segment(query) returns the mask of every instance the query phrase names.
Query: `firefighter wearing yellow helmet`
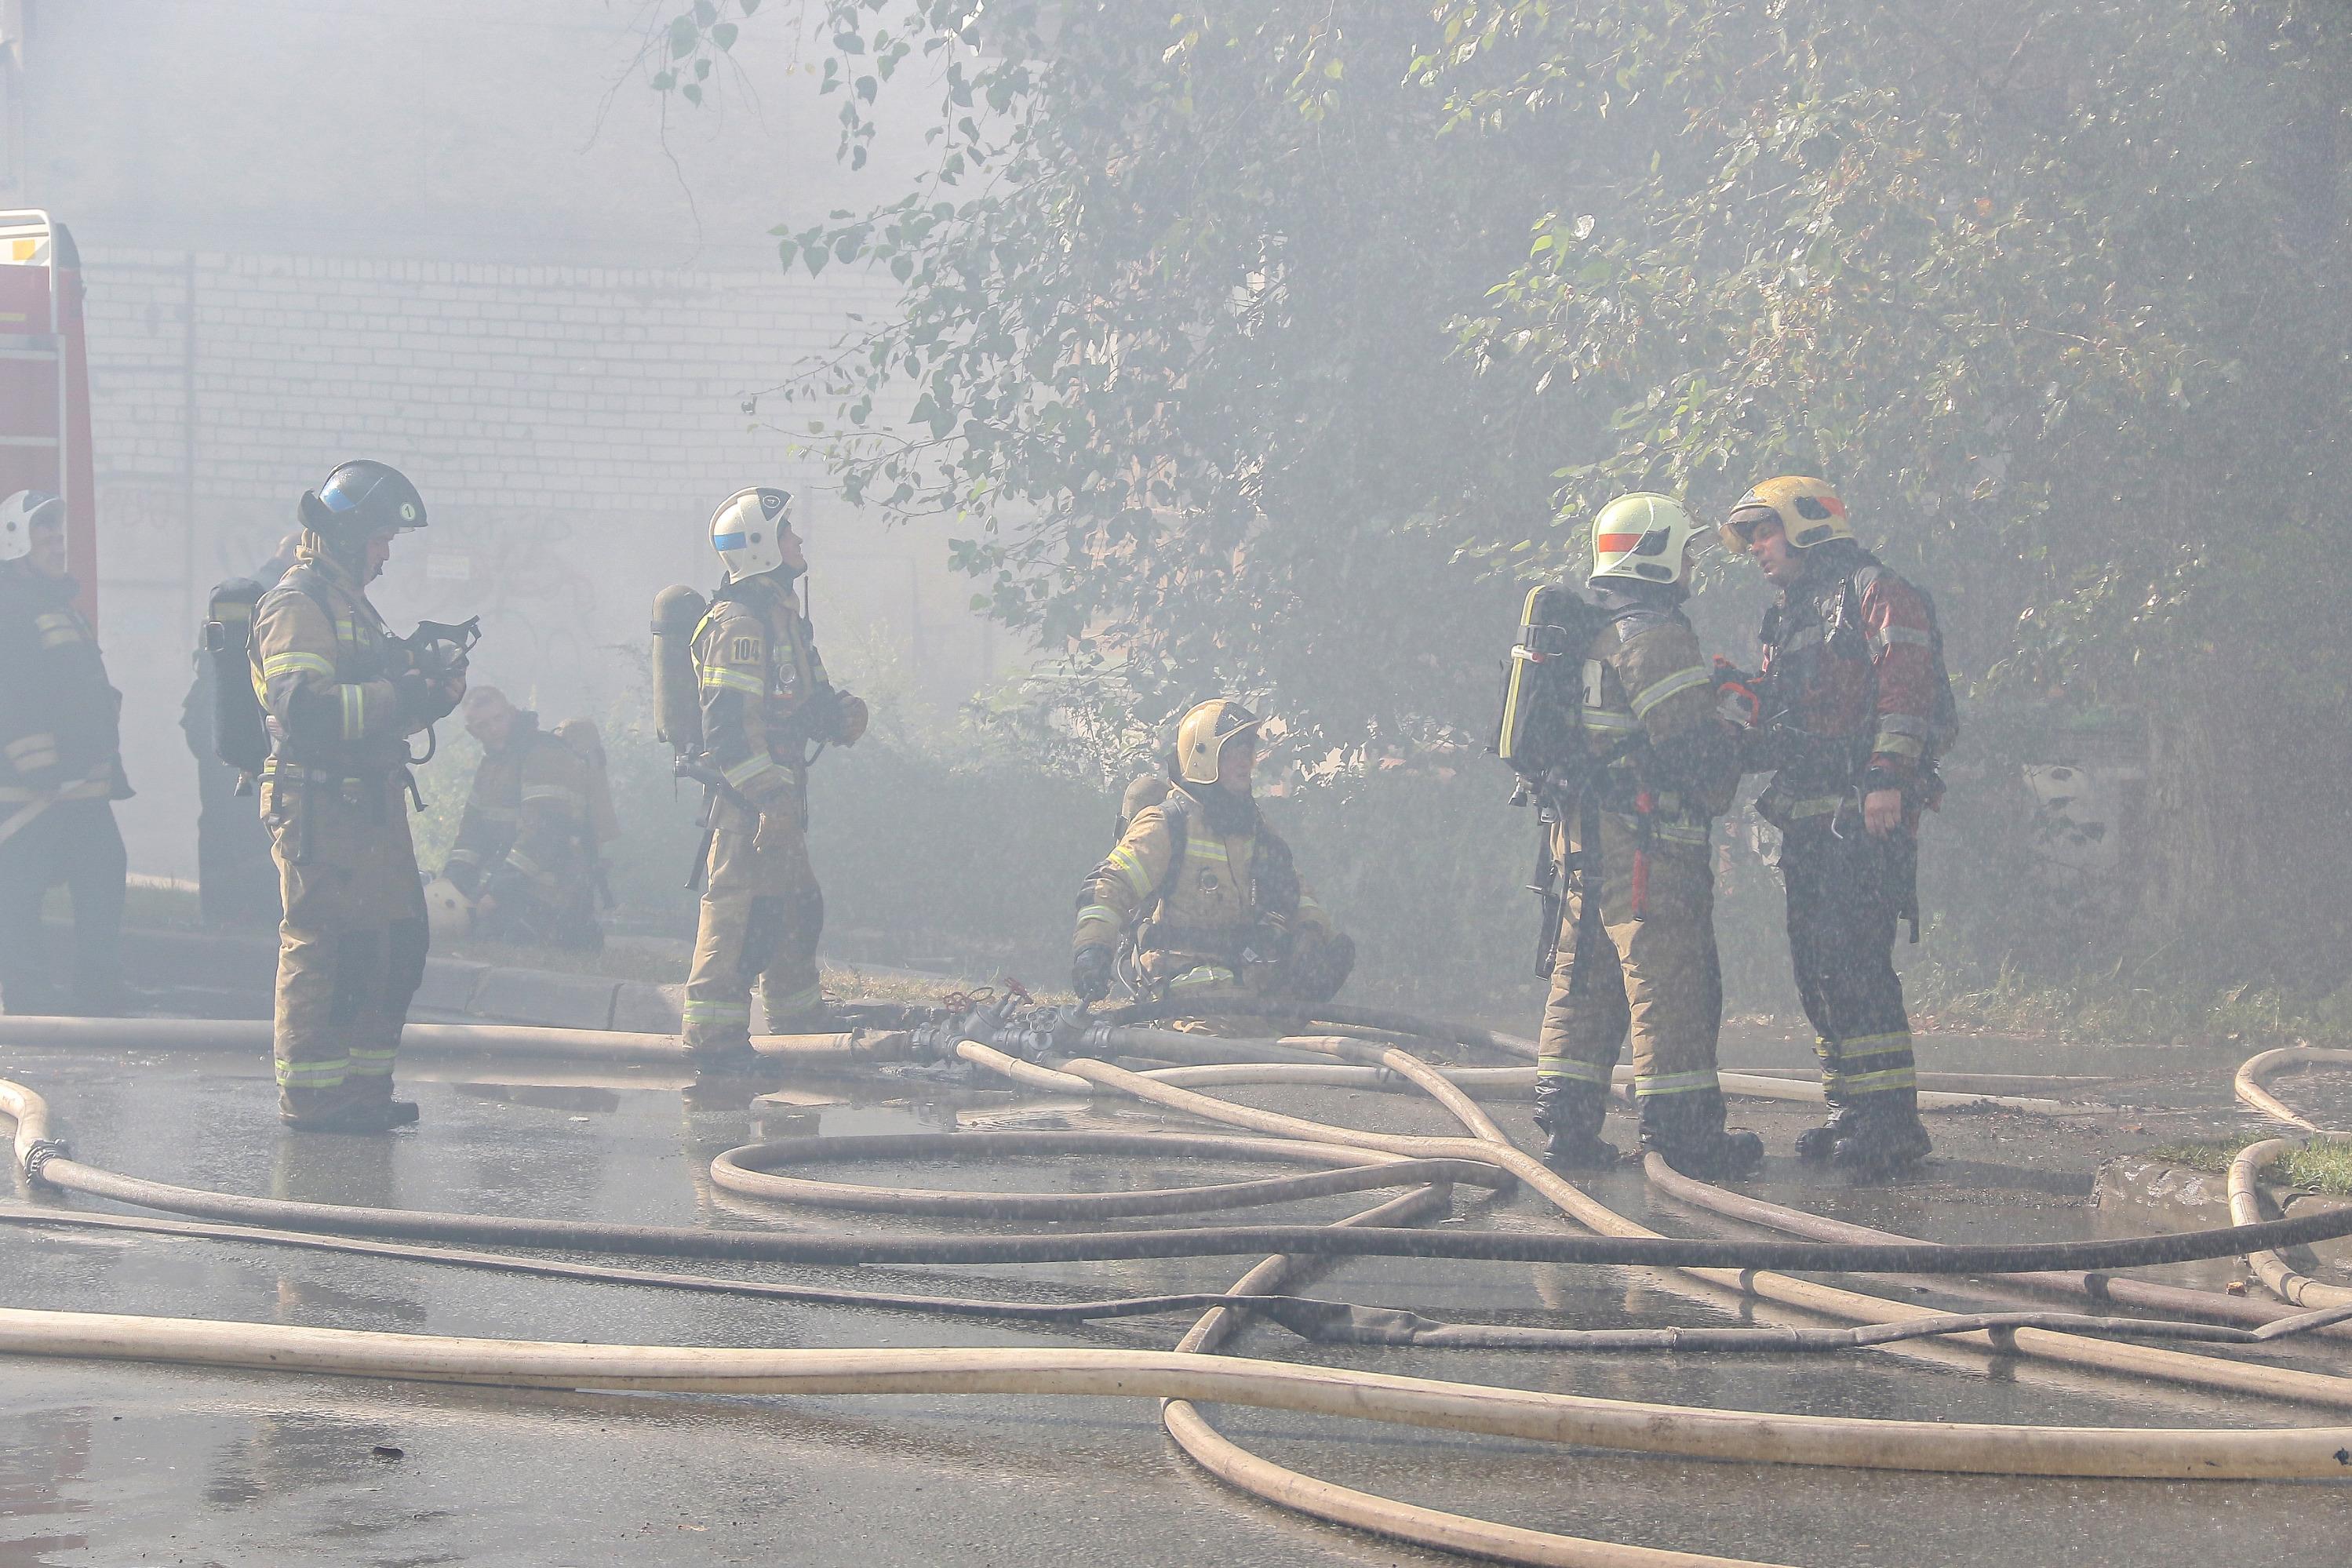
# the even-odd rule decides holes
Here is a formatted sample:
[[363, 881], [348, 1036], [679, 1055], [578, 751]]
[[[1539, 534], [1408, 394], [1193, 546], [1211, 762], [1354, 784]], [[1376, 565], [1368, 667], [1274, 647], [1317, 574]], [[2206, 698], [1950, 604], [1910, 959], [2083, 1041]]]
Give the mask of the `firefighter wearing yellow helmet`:
[[1709, 1179], [1751, 1172], [1762, 1160], [1760, 1138], [1727, 1129], [1716, 1063], [1722, 988], [1714, 932], [1710, 821], [1728, 807], [1738, 775], [1732, 732], [1719, 714], [1710, 668], [1681, 605], [1689, 591], [1691, 546], [1701, 530], [1678, 500], [1640, 492], [1614, 498], [1594, 517], [1592, 570], [1573, 621], [1582, 668], [1570, 675], [1580, 694], [1580, 753], [1559, 774], [1577, 781], [1551, 798], [1554, 862], [1571, 868], [1539, 1042], [1535, 1119], [1547, 1136], [1546, 1159], [1560, 1169], [1601, 1167], [1619, 1156], [1601, 1134], [1606, 1099], [1621, 1042], [1632, 1033], [1642, 1144], [1684, 1172]]
[[1121, 939], [1132, 942], [1137, 986], [1148, 998], [1201, 1005], [1246, 995], [1317, 1003], [1336, 994], [1352, 967], [1354, 950], [1295, 870], [1289, 848], [1263, 821], [1252, 793], [1261, 721], [1237, 702], [1219, 698], [1192, 707], [1179, 726], [1174, 771], [1166, 798], [1134, 812], [1111, 853], [1090, 873], [1080, 890], [1074, 937], [1073, 986], [1083, 1000], [1098, 1001], [1109, 993]]
[[1956, 737], [1958, 718], [1931, 599], [1861, 547], [1842, 498], [1820, 477], [1786, 475], [1763, 481], [1738, 500], [1720, 530], [1726, 548], [1752, 560], [1780, 592], [1763, 624], [1761, 682], [1771, 694], [1772, 723], [1748, 742], [1749, 768], [1772, 774], [1756, 810], [1780, 830], [1787, 928], [1800, 999], [1815, 1030], [1831, 1117], [1797, 1138], [1798, 1155], [1874, 1178], [1916, 1165], [1933, 1147], [1917, 1114], [1913, 1040], [1893, 951], [1897, 919], [1907, 918], [1917, 940], [1916, 826], [1943, 792], [1936, 764]]

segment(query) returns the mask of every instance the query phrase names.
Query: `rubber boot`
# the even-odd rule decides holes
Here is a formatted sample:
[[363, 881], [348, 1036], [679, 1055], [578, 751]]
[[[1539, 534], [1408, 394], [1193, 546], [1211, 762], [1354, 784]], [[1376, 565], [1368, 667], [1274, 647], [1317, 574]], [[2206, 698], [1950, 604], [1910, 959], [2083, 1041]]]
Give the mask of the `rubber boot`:
[[1751, 1174], [1761, 1167], [1764, 1153], [1762, 1139], [1751, 1131], [1725, 1129], [1725, 1103], [1719, 1091], [1703, 1091], [1641, 1098], [1641, 1145], [1645, 1152], [1656, 1152], [1677, 1172], [1700, 1180], [1716, 1181]]
[[369, 1086], [361, 1097], [359, 1113], [366, 1131], [380, 1132], [415, 1124], [420, 1114], [417, 1103], [393, 1098], [393, 1078], [387, 1073], [366, 1081]]
[[1604, 1085], [1563, 1079], [1542, 1079], [1538, 1083], [1534, 1103], [1534, 1121], [1546, 1138], [1541, 1158], [1557, 1172], [1589, 1171], [1607, 1168], [1622, 1159], [1622, 1151], [1601, 1136], [1608, 1092]]
[[1811, 1163], [1831, 1161], [1837, 1143], [1855, 1132], [1858, 1123], [1858, 1109], [1853, 1103], [1834, 1102], [1827, 1120], [1821, 1125], [1801, 1131], [1795, 1141], [1795, 1153], [1800, 1159]]
[[416, 1103], [386, 1098], [363, 1100], [325, 1113], [281, 1117], [285, 1126], [295, 1131], [360, 1135], [381, 1134], [399, 1126], [413, 1124], [420, 1118]]
[[698, 1086], [707, 1086], [717, 1100], [723, 1101], [740, 1094], [746, 1099], [782, 1082], [785, 1069], [778, 1061], [759, 1055], [747, 1042], [742, 1047], [714, 1051], [689, 1051], [688, 1059]]
[[1932, 1142], [1917, 1113], [1916, 1089], [1881, 1092], [1859, 1098], [1851, 1107], [1850, 1127], [1835, 1141], [1830, 1155], [1831, 1164], [1865, 1179], [1887, 1176], [1916, 1165], [1932, 1151]]

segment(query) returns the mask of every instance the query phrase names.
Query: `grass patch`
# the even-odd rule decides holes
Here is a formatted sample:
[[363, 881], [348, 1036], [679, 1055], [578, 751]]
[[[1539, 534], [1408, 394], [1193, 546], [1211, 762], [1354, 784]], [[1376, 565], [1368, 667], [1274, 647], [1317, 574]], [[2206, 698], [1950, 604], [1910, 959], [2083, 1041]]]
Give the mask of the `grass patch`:
[[[2352, 1140], [2317, 1145], [2291, 1152], [2269, 1166], [2269, 1174], [2291, 1186], [2335, 1196], [2352, 1196]], [[2238, 1152], [2251, 1140], [2210, 1139], [2165, 1145], [2147, 1151], [2150, 1156], [2215, 1175], [2225, 1174]]]
[[2010, 968], [1990, 975], [1972, 965], [1928, 960], [1911, 967], [1905, 981], [1916, 1024], [2073, 1040], [2188, 1044], [2212, 1041], [2259, 1047], [2294, 1043], [2333, 1044], [2352, 1039], [2352, 985], [2316, 998], [2289, 996], [2277, 988], [2247, 983], [2215, 987], [2184, 976], [2113, 969], [2051, 977], [2030, 977]]

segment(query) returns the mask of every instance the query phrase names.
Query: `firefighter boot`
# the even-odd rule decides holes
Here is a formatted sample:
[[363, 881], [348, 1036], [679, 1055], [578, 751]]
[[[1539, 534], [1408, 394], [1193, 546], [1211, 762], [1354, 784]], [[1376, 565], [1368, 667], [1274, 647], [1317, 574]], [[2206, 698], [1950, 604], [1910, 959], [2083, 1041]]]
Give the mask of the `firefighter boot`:
[[1866, 1180], [1890, 1175], [1917, 1164], [1931, 1152], [1932, 1143], [1917, 1113], [1916, 1089], [1880, 1092], [1859, 1098], [1851, 1107], [1850, 1128], [1837, 1138], [1830, 1154], [1831, 1163]]
[[1841, 1089], [1835, 1046], [1825, 1037], [1817, 1037], [1814, 1049], [1821, 1064], [1825, 1099], [1832, 1108], [1825, 1124], [1801, 1131], [1795, 1139], [1794, 1152], [1801, 1160], [1811, 1163], [1829, 1160], [1837, 1140], [1853, 1130], [1853, 1111]]
[[1860, 1124], [1860, 1108], [1852, 1102], [1834, 1101], [1830, 1113], [1823, 1124], [1801, 1131], [1795, 1139], [1795, 1152], [1799, 1158], [1810, 1164], [1831, 1160], [1839, 1142], [1854, 1134]]
[[1534, 1103], [1534, 1122], [1545, 1137], [1542, 1159], [1557, 1172], [1589, 1171], [1607, 1168], [1622, 1160], [1622, 1152], [1601, 1136], [1608, 1092], [1604, 1085], [1562, 1079], [1543, 1079], [1538, 1084]]
[[1751, 1174], [1762, 1166], [1763, 1140], [1751, 1131], [1725, 1129], [1725, 1105], [1719, 1090], [1699, 1091], [1641, 1097], [1641, 1145], [1645, 1152], [1656, 1152], [1678, 1173], [1701, 1180], [1713, 1181]]

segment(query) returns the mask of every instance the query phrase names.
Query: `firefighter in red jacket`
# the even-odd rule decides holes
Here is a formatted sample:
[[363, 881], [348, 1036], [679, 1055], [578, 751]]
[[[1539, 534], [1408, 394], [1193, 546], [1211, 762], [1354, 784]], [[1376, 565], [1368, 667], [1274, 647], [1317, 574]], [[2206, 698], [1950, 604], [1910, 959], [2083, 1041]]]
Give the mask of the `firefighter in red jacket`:
[[1932, 607], [1923, 593], [1879, 562], [1854, 539], [1844, 504], [1820, 478], [1783, 476], [1759, 483], [1737, 503], [1721, 532], [1727, 549], [1748, 556], [1781, 592], [1762, 629], [1763, 720], [1749, 737], [1748, 766], [1772, 774], [1756, 809], [1780, 831], [1787, 925], [1799, 997], [1816, 1034], [1831, 1116], [1798, 1138], [1798, 1155], [1877, 1176], [1917, 1163], [1932, 1146], [1918, 1116], [1912, 1037], [1892, 954], [1898, 915], [1917, 922], [1912, 892], [1918, 817], [1941, 796], [1934, 764], [1954, 731]]

